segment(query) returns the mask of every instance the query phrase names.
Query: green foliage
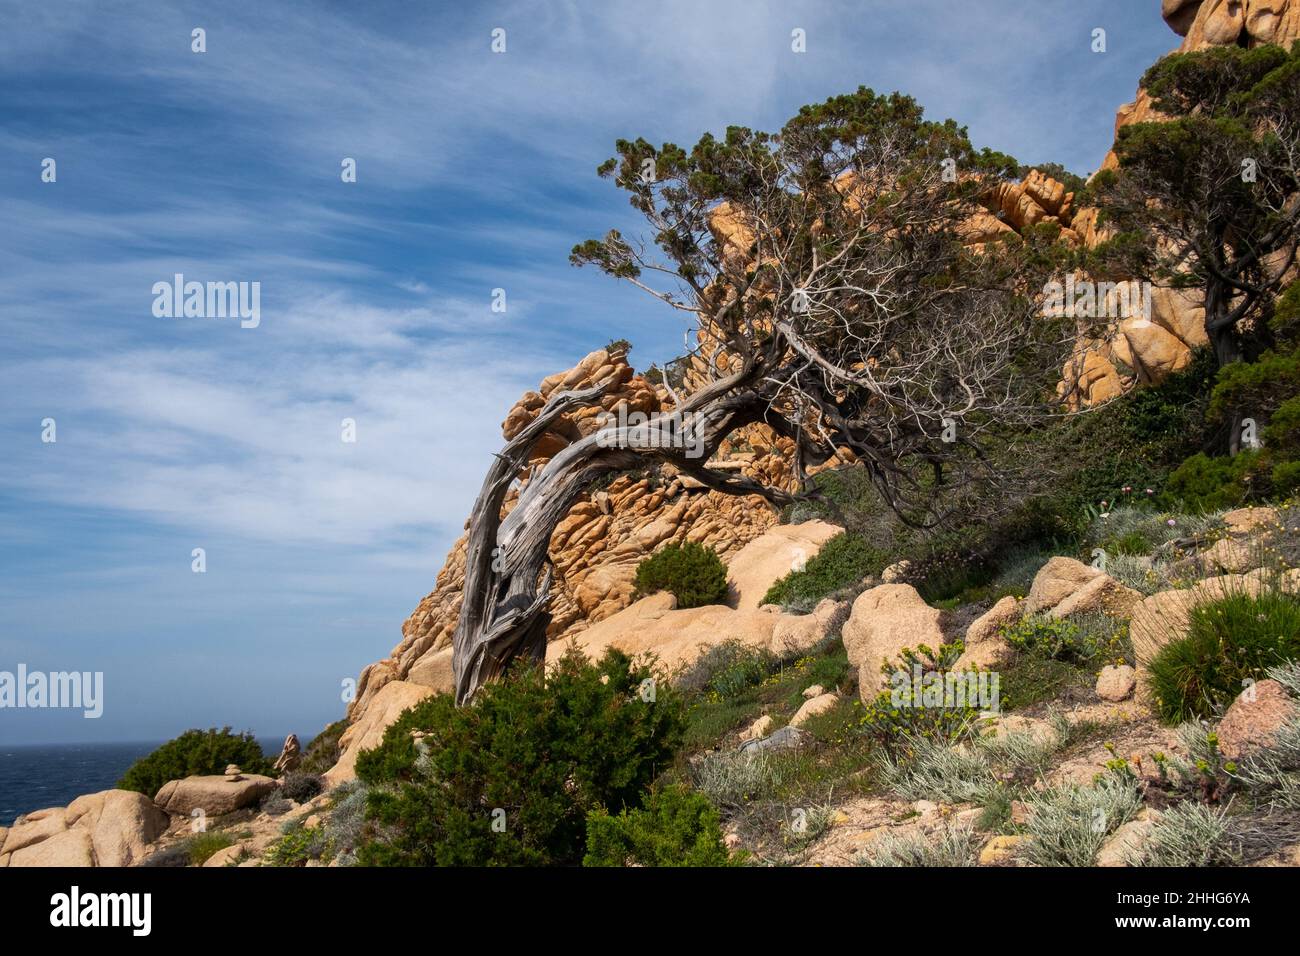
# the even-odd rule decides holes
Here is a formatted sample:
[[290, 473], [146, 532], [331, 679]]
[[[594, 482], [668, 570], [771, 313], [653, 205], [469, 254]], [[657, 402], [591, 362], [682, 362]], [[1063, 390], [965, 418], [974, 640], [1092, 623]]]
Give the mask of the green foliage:
[[233, 845], [235, 841], [231, 836], [223, 831], [209, 831], [193, 835], [185, 842], [184, 846], [191, 866], [202, 866], [204, 862], [217, 852]]
[[1001, 633], [1011, 647], [1026, 654], [1040, 659], [1058, 661], [1080, 666], [1091, 666], [1126, 657], [1127, 626], [1122, 622], [1102, 614], [1087, 614], [1059, 619], [1036, 615], [1026, 617], [1003, 627]]
[[347, 719], [343, 718], [328, 725], [307, 744], [303, 751], [302, 760], [298, 769], [305, 773], [321, 775], [335, 765], [341, 755], [339, 740], [348, 725]]
[[309, 859], [320, 858], [324, 853], [323, 843], [325, 838], [323, 832], [318, 830], [309, 830], [302, 825], [302, 821], [295, 820], [286, 825], [281, 835], [266, 851], [263, 858], [268, 865], [283, 867], [305, 866]]
[[1149, 679], [1160, 716], [1169, 723], [1180, 723], [1194, 717], [1208, 717], [1218, 713], [1242, 692], [1246, 681], [1262, 679], [1269, 669], [1300, 658], [1300, 598], [1275, 588], [1267, 588], [1257, 596], [1242, 592], [1193, 608], [1186, 636], [1168, 643], [1151, 662]]
[[1022, 654], [1017, 656], [1009, 663], [1000, 668], [1000, 692], [1002, 709], [1008, 711], [1022, 711], [1035, 705], [1065, 696], [1072, 691], [1087, 691], [1095, 684], [1095, 675], [1083, 667], [1061, 660]]
[[1223, 366], [1253, 358], [1270, 345], [1269, 318], [1273, 299], [1280, 290], [1283, 271], [1269, 265], [1276, 253], [1286, 251], [1297, 233], [1288, 202], [1300, 187], [1293, 155], [1297, 145], [1292, 119], [1300, 110], [1300, 44], [1287, 51], [1277, 47], [1219, 47], [1165, 57], [1146, 73], [1142, 84], [1164, 116], [1161, 121], [1132, 124], [1120, 129], [1115, 147], [1120, 169], [1095, 181], [1093, 191], [1119, 235], [1094, 251], [1095, 268], [1205, 291], [1207, 333]]
[[118, 788], [139, 792], [152, 799], [165, 782], [193, 775], [223, 774], [228, 764], [237, 764], [244, 773], [272, 774], [272, 764], [265, 757], [259, 745], [250, 732], [234, 734], [228, 726], [219, 731], [214, 728], [204, 731], [191, 729], [135, 762], [118, 782]]
[[1035, 865], [1084, 867], [1092, 866], [1107, 837], [1136, 814], [1142, 806], [1142, 797], [1133, 779], [1129, 776], [1108, 772], [1091, 787], [1059, 786], [1029, 795], [1026, 801], [1030, 810], [1028, 829], [1033, 839], [1028, 843], [1028, 857]]
[[1145, 489], [1164, 490], [1169, 473], [1209, 443], [1212, 432], [1205, 413], [1216, 369], [1213, 353], [1204, 349], [1195, 352], [1191, 366], [1170, 376], [1159, 385], [1137, 389], [1088, 414], [1066, 418], [1044, 431], [1039, 440], [1050, 450], [1048, 467], [1059, 479], [1041, 505], [1057, 519], [1060, 538], [1078, 538], [1096, 518], [1096, 508], [1102, 500], [1114, 505], [1119, 490], [1128, 486], [1145, 495]]
[[1165, 498], [1179, 502], [1186, 508], [1209, 510], [1235, 508], [1258, 498], [1259, 483], [1254, 480], [1260, 473], [1260, 451], [1248, 450], [1235, 455], [1211, 458], [1202, 453], [1191, 456], [1171, 474], [1165, 489]]
[[944, 675], [964, 651], [964, 641], [955, 641], [933, 650], [923, 644], [916, 649], [904, 648], [898, 659], [882, 664], [881, 671], [889, 686], [864, 706], [859, 721], [859, 728], [876, 742], [890, 748], [904, 746], [917, 739], [957, 740], [970, 729], [980, 712], [980, 701], [969, 693], [971, 686], [966, 680], [961, 682], [960, 689], [954, 685], [954, 699], [935, 704], [926, 701], [924, 676], [921, 685], [921, 699], [916, 699], [913, 683], [915, 669], [919, 667], [922, 675]]
[[[405, 712], [386, 732], [380, 747], [359, 755], [357, 777], [374, 787], [369, 796], [369, 812], [381, 832], [359, 848], [358, 861], [369, 865], [557, 865], [580, 863], [585, 851], [586, 814], [602, 808], [612, 812], [640, 806], [647, 786], [669, 763], [681, 739], [685, 713], [680, 695], [664, 681], [656, 679], [650, 664], [611, 649], [594, 665], [575, 647], [544, 674], [539, 667], [517, 668], [503, 680], [483, 686], [469, 706], [457, 708], [448, 694], [431, 697]], [[417, 747], [411, 731], [423, 734]]]
[[692, 542], [680, 544], [670, 544], [644, 560], [637, 567], [635, 583], [638, 594], [646, 595], [665, 590], [670, 592], [676, 597], [679, 610], [707, 605], [724, 603], [728, 594], [727, 571], [718, 554], [711, 548]]
[[719, 814], [704, 796], [680, 785], [672, 785], [651, 793], [643, 808], [624, 810], [615, 816], [600, 808], [587, 816], [587, 851], [583, 861], [583, 866], [725, 866], [730, 864], [729, 855], [723, 845]]
[[682, 674], [675, 680], [674, 684], [684, 692], [705, 694], [714, 700], [732, 700], [763, 681], [779, 667], [779, 660], [767, 649], [750, 647], [736, 640], [727, 640], [708, 649]]
[[760, 603], [810, 607], [838, 590], [860, 583], [866, 576], [879, 574], [891, 561], [890, 554], [861, 535], [845, 532], [826, 541], [817, 555], [808, 560], [802, 570], [792, 571], [771, 586]]
[[1219, 372], [1207, 413], [1211, 421], [1229, 424], [1237, 413], [1256, 422], [1263, 447], [1228, 458], [1207, 459], [1202, 455], [1188, 461], [1180, 471], [1187, 470], [1183, 482], [1211, 497], [1238, 502], [1290, 494], [1300, 487], [1300, 283], [1295, 283], [1278, 299], [1271, 324], [1276, 345], [1253, 360], [1226, 364]]

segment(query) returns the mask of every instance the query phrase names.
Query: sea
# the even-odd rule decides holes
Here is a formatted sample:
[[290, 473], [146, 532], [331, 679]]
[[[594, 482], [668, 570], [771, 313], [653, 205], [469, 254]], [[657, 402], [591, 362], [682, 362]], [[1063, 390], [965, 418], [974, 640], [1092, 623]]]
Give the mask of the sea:
[[[19, 814], [45, 808], [65, 806], [78, 796], [112, 788], [132, 764], [161, 745], [162, 741], [147, 742], [37, 745], [0, 745], [0, 826], [9, 826]], [[257, 742], [270, 760], [279, 755], [285, 736], [259, 737]]]

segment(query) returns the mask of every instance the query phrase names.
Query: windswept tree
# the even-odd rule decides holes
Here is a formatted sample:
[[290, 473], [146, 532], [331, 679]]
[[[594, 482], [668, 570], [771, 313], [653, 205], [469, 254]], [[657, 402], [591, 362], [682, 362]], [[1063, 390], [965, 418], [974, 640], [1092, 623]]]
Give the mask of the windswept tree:
[[1289, 53], [1277, 45], [1249, 49], [1222, 47], [1166, 57], [1147, 71], [1141, 83], [1167, 121], [1134, 124], [1121, 129], [1115, 148], [1120, 168], [1099, 175], [1091, 187], [1116, 235], [1098, 250], [1097, 265], [1166, 286], [1204, 290], [1205, 330], [1221, 366], [1255, 357], [1270, 344], [1269, 323], [1272, 305], [1295, 263], [1300, 240], [1300, 46], [1298, 42]]
[[[972, 247], [972, 217], [989, 191], [1019, 169], [1009, 156], [973, 149], [965, 130], [953, 122], [929, 122], [912, 98], [860, 90], [799, 111], [776, 135], [734, 127], [720, 140], [706, 134], [692, 149], [623, 140], [599, 172], [624, 190], [649, 229], [635, 239], [614, 231], [574, 247], [571, 259], [643, 289], [687, 320], [697, 342], [691, 391], [644, 425], [605, 428], [566, 447], [525, 483], [513, 510], [501, 521], [502, 503], [539, 437], [564, 412], [599, 399], [605, 387], [553, 395], [534, 421], [507, 444], [491, 467], [471, 516], [463, 604], [454, 641], [455, 694], [462, 703], [518, 656], [539, 660], [545, 652], [551, 532], [593, 481], [612, 472], [668, 464], [717, 491], [760, 495], [778, 505], [809, 493], [804, 468], [840, 459], [859, 462], [885, 502], [914, 527], [936, 527], [955, 514], [1003, 507], [1015, 497], [997, 484], [1018, 447], [1028, 447], [1031, 429], [1059, 408], [1054, 388], [1079, 332], [1074, 320], [1045, 317], [1035, 295], [1054, 266], [1050, 235], [1014, 236]], [[790, 492], [708, 466], [726, 436], [760, 422], [794, 442]]]

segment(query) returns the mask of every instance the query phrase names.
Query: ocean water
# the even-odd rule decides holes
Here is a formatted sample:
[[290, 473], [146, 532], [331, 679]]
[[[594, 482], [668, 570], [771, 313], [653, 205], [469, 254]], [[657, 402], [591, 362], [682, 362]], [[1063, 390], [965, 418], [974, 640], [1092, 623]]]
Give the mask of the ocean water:
[[[66, 805], [80, 795], [112, 788], [134, 761], [156, 749], [161, 742], [43, 745], [0, 745], [0, 826], [9, 826], [19, 814], [39, 809]], [[257, 738], [262, 750], [272, 760], [279, 753], [285, 737]]]

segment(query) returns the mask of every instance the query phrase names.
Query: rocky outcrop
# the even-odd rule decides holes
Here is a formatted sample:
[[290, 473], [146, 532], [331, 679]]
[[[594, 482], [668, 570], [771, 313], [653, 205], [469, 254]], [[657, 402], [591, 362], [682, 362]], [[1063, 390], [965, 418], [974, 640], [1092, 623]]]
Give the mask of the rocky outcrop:
[[0, 834], [0, 866], [130, 866], [145, 858], [151, 847], [167, 830], [170, 817], [142, 794], [123, 790], [108, 790], [79, 797], [66, 808], [51, 808], [22, 815], [8, 831]]

